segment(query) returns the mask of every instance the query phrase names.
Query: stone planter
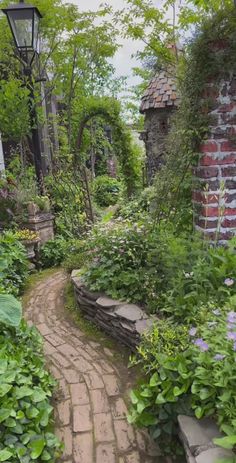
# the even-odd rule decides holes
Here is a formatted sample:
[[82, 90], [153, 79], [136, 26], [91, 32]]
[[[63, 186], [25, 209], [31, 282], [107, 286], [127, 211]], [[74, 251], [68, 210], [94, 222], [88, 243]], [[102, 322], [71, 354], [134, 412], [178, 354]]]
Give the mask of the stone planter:
[[32, 202], [28, 204], [28, 219], [24, 226], [30, 230], [36, 232], [39, 236], [39, 246], [54, 238], [54, 227], [53, 229], [54, 221], [54, 216], [49, 212], [45, 212], [41, 211], [37, 205]]
[[96, 292], [93, 292], [86, 288], [81, 279], [77, 276], [78, 270], [72, 272], [71, 278], [74, 288], [76, 301], [84, 317], [89, 321], [94, 323], [106, 332], [112, 337], [129, 347], [134, 352], [136, 352], [136, 347], [140, 342], [140, 338], [142, 333], [147, 330], [150, 329], [157, 317], [149, 317], [142, 308], [134, 304], [114, 300], [107, 296]]
[[39, 239], [34, 239], [36, 240], [21, 240], [21, 242], [25, 248], [27, 253], [27, 256], [30, 261], [34, 259], [35, 257], [35, 249], [39, 242]]

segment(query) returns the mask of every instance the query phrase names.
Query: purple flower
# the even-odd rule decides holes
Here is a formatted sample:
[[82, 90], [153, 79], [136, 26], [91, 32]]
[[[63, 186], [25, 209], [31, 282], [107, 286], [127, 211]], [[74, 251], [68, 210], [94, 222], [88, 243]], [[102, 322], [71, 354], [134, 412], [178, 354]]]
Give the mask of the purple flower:
[[224, 282], [225, 285], [229, 287], [233, 285], [234, 284], [234, 280], [230, 278], [226, 278]]
[[197, 332], [197, 328], [194, 327], [189, 330], [189, 335], [191, 336], [195, 336]]
[[202, 352], [209, 350], [209, 348], [208, 344], [204, 341], [203, 340], [202, 338], [198, 338], [194, 343]]
[[236, 323], [236, 312], [232, 311], [228, 313], [227, 321], [232, 324]]
[[221, 354], [217, 354], [214, 356], [214, 360], [219, 361], [223, 360], [225, 357], [226, 356]]
[[216, 309], [212, 311], [213, 314], [217, 316], [219, 316], [221, 312], [220, 311], [219, 309]]
[[228, 332], [227, 335], [228, 340], [236, 341], [236, 332]]

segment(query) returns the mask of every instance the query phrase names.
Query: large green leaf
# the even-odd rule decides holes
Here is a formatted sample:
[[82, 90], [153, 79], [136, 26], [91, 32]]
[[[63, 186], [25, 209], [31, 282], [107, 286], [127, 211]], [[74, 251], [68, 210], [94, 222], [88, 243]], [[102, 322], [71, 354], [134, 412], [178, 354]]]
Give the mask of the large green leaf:
[[213, 439], [213, 442], [217, 445], [226, 449], [231, 449], [235, 446], [236, 442], [236, 435], [233, 435], [229, 436], [221, 438], [217, 438]]
[[0, 294], [0, 323], [2, 323], [8, 326], [17, 327], [18, 327], [21, 321], [22, 315], [22, 309], [21, 304], [14, 296], [7, 294]]
[[3, 462], [7, 460], [12, 456], [12, 452], [6, 449], [4, 449], [0, 451], [0, 462]]

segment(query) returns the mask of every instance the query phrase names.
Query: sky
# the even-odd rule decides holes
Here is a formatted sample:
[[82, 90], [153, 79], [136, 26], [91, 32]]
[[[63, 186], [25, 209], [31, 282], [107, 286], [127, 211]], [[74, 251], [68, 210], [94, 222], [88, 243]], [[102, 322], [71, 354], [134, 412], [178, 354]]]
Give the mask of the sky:
[[[120, 38], [120, 42], [122, 46], [120, 47], [112, 61], [112, 63], [116, 70], [116, 76], [128, 76], [127, 85], [134, 85], [139, 82], [139, 78], [132, 76], [132, 67], [138, 66], [140, 63], [136, 59], [131, 57], [139, 50], [142, 49], [143, 45], [141, 41], [133, 41], [129, 39], [124, 39]], [[67, 0], [68, 2], [73, 3], [77, 5], [81, 11], [93, 10], [93, 11], [97, 10], [102, 1], [100, 0]], [[107, 4], [118, 10], [125, 6], [125, 0], [105, 0], [103, 3]], [[158, 3], [160, 6], [161, 0], [154, 0], [153, 2], [158, 8]]]

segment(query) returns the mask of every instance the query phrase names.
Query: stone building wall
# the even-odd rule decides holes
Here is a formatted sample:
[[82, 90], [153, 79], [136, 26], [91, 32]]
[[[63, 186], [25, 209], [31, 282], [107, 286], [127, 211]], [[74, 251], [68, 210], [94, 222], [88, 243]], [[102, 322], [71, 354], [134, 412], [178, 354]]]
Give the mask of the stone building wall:
[[200, 148], [200, 157], [198, 166], [195, 172], [196, 177], [194, 183], [193, 200], [195, 212], [195, 222], [196, 228], [200, 231], [208, 238], [223, 243], [232, 237], [236, 235], [236, 75], [232, 74], [221, 80], [219, 84], [210, 81], [206, 86], [204, 94], [205, 98], [211, 98], [214, 103], [214, 108], [210, 113], [210, 132], [208, 137], [202, 144]]
[[160, 168], [163, 164], [166, 150], [166, 138], [169, 130], [170, 122], [170, 117], [174, 109], [164, 109], [160, 110], [150, 109], [145, 113], [145, 130], [143, 134], [143, 138], [145, 143], [146, 151], [146, 162], [147, 178], [148, 184], [150, 184], [155, 174]]

